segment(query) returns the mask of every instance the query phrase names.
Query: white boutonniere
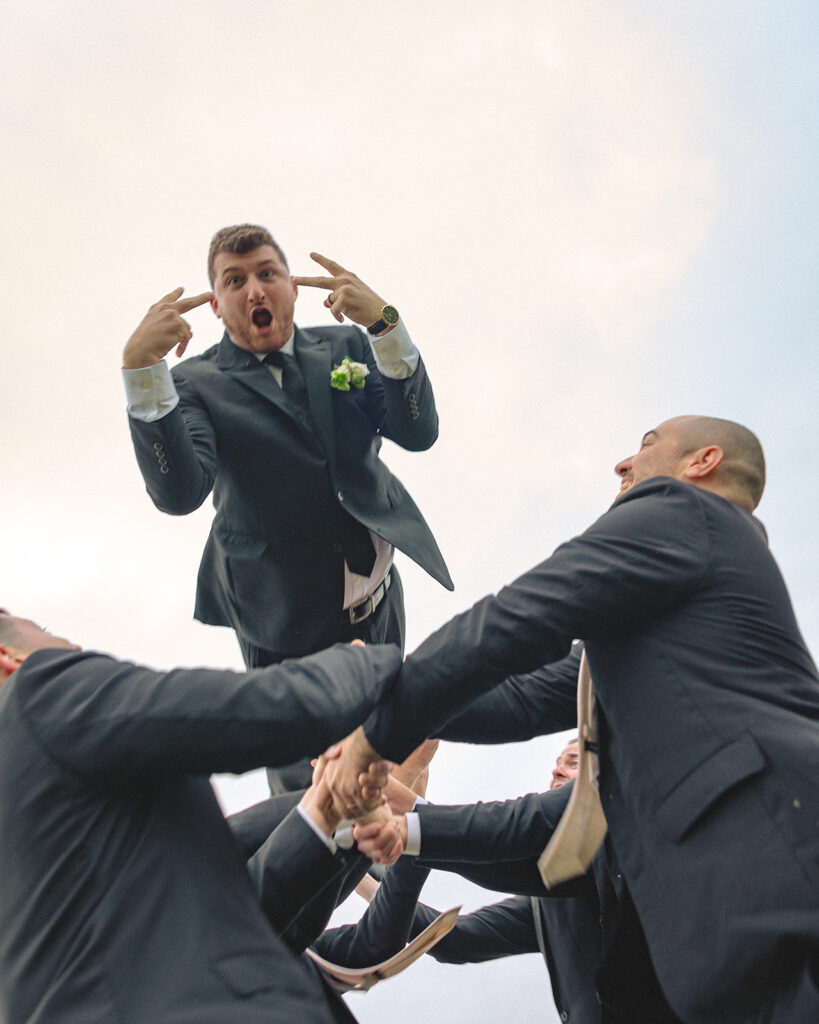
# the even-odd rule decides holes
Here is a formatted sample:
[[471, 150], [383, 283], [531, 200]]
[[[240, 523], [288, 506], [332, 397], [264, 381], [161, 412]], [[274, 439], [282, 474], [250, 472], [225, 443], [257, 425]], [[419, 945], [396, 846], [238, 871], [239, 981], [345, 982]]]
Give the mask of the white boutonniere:
[[354, 361], [345, 356], [340, 365], [335, 365], [330, 375], [330, 386], [341, 391], [349, 391], [351, 385], [358, 389], [363, 389], [365, 385], [365, 379], [370, 371], [366, 364]]

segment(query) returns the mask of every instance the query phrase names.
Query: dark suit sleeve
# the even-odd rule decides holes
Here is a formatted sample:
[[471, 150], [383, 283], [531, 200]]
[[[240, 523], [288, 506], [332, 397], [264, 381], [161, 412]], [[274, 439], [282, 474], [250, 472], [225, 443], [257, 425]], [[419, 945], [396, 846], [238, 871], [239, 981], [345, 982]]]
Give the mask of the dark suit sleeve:
[[469, 705], [445, 725], [439, 732], [439, 737], [449, 741], [494, 744], [525, 741], [541, 735], [573, 728], [577, 722], [577, 705], [576, 690], [581, 651], [580, 646], [569, 655], [553, 665], [547, 665], [530, 673], [509, 677]]
[[427, 866], [455, 872], [486, 888], [532, 896], [569, 896], [590, 892], [593, 883], [589, 877], [584, 877], [547, 891], [537, 868], [537, 860], [557, 825], [570, 797], [572, 787], [570, 783], [557, 789], [538, 794], [529, 794], [516, 800], [448, 806], [428, 804], [417, 806], [421, 829], [421, 851], [417, 861]]
[[416, 369], [408, 378], [394, 379], [381, 374], [369, 341], [364, 332], [358, 331], [362, 345], [361, 356], [371, 372], [363, 389], [367, 399], [370, 418], [377, 432], [407, 450], [414, 451], [426, 450], [433, 445], [438, 435], [438, 419], [433, 392], [423, 361], [420, 357]]
[[[303, 796], [304, 791], [271, 797], [227, 818], [228, 825], [244, 856], [266, 915], [286, 943], [296, 952], [301, 952], [323, 932], [334, 910], [353, 890], [369, 867], [370, 861], [355, 850], [347, 851], [337, 850], [332, 863], [308, 839], [303, 839], [318, 861], [318, 868], [307, 891], [294, 884], [290, 872], [301, 869], [288, 866], [288, 858], [294, 856], [283, 851], [283, 844], [294, 829], [293, 821], [289, 822], [288, 829], [280, 832], [280, 828]], [[280, 890], [282, 885], [288, 886], [296, 896], [297, 907], [287, 901]], [[294, 828], [303, 833], [305, 824], [300, 817]], [[308, 860], [303, 867], [308, 873], [313, 870]]]
[[419, 894], [430, 870], [419, 866], [409, 858], [402, 858], [389, 870], [366, 911], [358, 923], [326, 930], [313, 946], [317, 953], [333, 963], [354, 968], [371, 966], [381, 962], [403, 949], [409, 938]]
[[138, 464], [151, 499], [160, 510], [173, 515], [184, 515], [200, 507], [212, 490], [217, 470], [217, 445], [214, 427], [206, 408], [199, 398], [195, 389], [177, 367], [172, 375], [180, 400], [176, 408], [156, 421], [148, 423], [129, 417], [129, 426]]
[[[472, 913], [460, 916], [452, 930], [429, 951], [429, 955], [440, 962], [455, 964], [479, 963], [510, 956], [539, 952], [530, 897], [514, 896], [501, 902], [484, 907]], [[412, 927], [412, 939], [434, 920], [438, 912], [419, 902]]]
[[[261, 903], [264, 914], [275, 930], [281, 934], [297, 914], [333, 881], [344, 869], [344, 862], [335, 856], [313, 831], [294, 807], [247, 862], [248, 871]], [[330, 907], [331, 914], [335, 902]]]
[[228, 816], [226, 820], [237, 843], [246, 859], [250, 858], [265, 842], [273, 831], [299, 802], [306, 791], [301, 790], [295, 792], [276, 795]]
[[159, 672], [96, 654], [48, 650], [34, 652], [23, 667], [15, 688], [23, 717], [38, 739], [67, 771], [107, 784], [139, 784], [145, 775], [226, 772], [241, 773], [256, 767], [283, 765], [321, 751], [353, 730], [386, 694], [401, 661], [396, 646], [354, 647], [342, 643], [317, 654], [244, 673], [199, 669]]
[[586, 639], [664, 614], [691, 595], [708, 571], [708, 538], [704, 513], [694, 487], [666, 478], [657, 478], [632, 489], [583, 534], [558, 548], [552, 556], [494, 596], [489, 596], [433, 634], [407, 659], [391, 698], [366, 721], [365, 734], [376, 751], [393, 761], [401, 761], [425, 738], [434, 734], [461, 709], [510, 675], [533, 670], [567, 656], [573, 638]]

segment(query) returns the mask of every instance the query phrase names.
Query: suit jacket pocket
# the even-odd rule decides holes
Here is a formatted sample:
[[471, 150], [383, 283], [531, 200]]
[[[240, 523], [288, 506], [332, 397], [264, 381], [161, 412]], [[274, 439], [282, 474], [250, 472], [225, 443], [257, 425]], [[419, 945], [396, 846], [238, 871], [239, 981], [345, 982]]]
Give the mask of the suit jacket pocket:
[[739, 737], [729, 742], [696, 767], [684, 780], [677, 785], [658, 807], [657, 821], [664, 834], [674, 842], [680, 842], [703, 814], [721, 797], [731, 789], [747, 779], [761, 772], [765, 766], [765, 758], [754, 738], [748, 733], [742, 733]]
[[268, 541], [264, 538], [250, 534], [231, 531], [223, 526], [216, 526], [213, 532], [221, 548], [232, 557], [253, 559], [261, 557], [264, 553], [268, 545]]
[[247, 998], [259, 992], [272, 989], [276, 983], [276, 965], [274, 957], [268, 952], [260, 951], [231, 956], [211, 963], [211, 969], [233, 994], [241, 998]]

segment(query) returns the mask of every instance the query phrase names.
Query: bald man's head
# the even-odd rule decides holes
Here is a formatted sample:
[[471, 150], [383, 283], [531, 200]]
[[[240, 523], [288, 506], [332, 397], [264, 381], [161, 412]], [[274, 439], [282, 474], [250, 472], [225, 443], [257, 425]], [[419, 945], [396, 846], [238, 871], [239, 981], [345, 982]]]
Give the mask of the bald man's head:
[[726, 481], [747, 493], [752, 510], [757, 507], [764, 491], [766, 472], [764, 454], [758, 438], [747, 428], [733, 421], [714, 417], [686, 416], [677, 419], [681, 426], [679, 455], [683, 457], [713, 445], [722, 449], [723, 457], [719, 472]]
[[644, 434], [639, 452], [617, 464], [614, 471], [622, 478], [621, 493], [640, 482], [658, 476], [669, 476], [711, 491], [752, 511], [756, 508], [762, 495], [765, 482], [765, 461], [760, 443], [752, 432], [738, 423], [718, 418], [688, 415], [670, 419]]

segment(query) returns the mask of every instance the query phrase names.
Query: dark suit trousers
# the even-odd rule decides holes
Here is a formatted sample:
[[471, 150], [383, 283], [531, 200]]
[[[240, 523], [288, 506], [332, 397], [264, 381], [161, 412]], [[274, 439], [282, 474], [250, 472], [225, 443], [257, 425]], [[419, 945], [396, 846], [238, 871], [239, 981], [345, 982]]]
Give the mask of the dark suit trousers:
[[[396, 644], [403, 654], [405, 642], [405, 622], [403, 588], [398, 571], [394, 564], [391, 568], [391, 585], [373, 614], [355, 625], [344, 621], [340, 612], [338, 642], [348, 642], [359, 638], [368, 644]], [[276, 769], [268, 768], [267, 774], [271, 795], [276, 795], [306, 788], [310, 785], [312, 772], [310, 757], [288, 766]], [[247, 668], [265, 667], [282, 660], [279, 656], [254, 644], [237, 633], [241, 652]], [[315, 757], [322, 752], [316, 750]]]

